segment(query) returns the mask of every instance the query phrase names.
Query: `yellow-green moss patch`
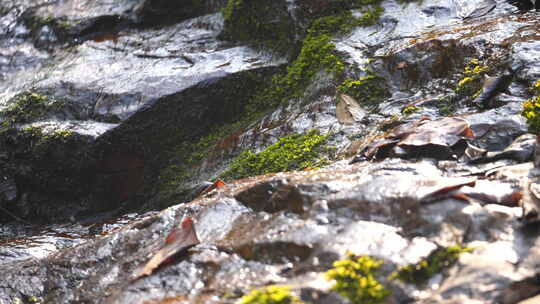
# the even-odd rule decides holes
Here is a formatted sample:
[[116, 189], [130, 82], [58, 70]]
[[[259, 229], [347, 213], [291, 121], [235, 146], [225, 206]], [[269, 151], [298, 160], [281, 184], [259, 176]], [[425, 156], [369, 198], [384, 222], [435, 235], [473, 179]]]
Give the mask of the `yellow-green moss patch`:
[[390, 276], [390, 279], [397, 279], [407, 283], [417, 284], [418, 285], [426, 283], [428, 280], [436, 274], [440, 273], [445, 269], [453, 265], [458, 260], [459, 256], [463, 253], [472, 251], [473, 250], [459, 245], [443, 248], [438, 248], [427, 257], [415, 264], [411, 264], [400, 268]]
[[290, 287], [286, 286], [274, 285], [259, 289], [255, 289], [248, 294], [242, 297], [239, 304], [302, 304], [303, 302], [301, 301], [291, 293]]
[[534, 97], [527, 100], [523, 103], [523, 109], [521, 115], [527, 119], [527, 123], [529, 128], [529, 132], [536, 134], [540, 134], [540, 79], [532, 86], [532, 90], [537, 96]]
[[401, 111], [403, 115], [409, 115], [419, 111], [421, 109], [417, 106], [413, 105], [411, 105], [404, 107]]
[[9, 106], [0, 112], [0, 116], [4, 117], [3, 126], [7, 127], [8, 126], [17, 123], [26, 123], [34, 121], [42, 117], [52, 110], [62, 108], [63, 103], [51, 98], [32, 91], [28, 91], [17, 95], [8, 102]]
[[348, 252], [346, 259], [334, 262], [334, 268], [329, 270], [326, 274], [326, 279], [335, 281], [332, 290], [337, 292], [342, 296], [348, 299], [353, 303], [374, 304], [384, 303], [385, 298], [391, 293], [376, 279], [376, 272], [382, 266], [383, 261], [367, 256], [358, 256]]
[[484, 77], [489, 71], [489, 67], [481, 63], [476, 59], [471, 59], [465, 67], [463, 73], [463, 77], [458, 83], [456, 87], [456, 93], [457, 93], [463, 96], [470, 96], [474, 97], [480, 93], [482, 88]]

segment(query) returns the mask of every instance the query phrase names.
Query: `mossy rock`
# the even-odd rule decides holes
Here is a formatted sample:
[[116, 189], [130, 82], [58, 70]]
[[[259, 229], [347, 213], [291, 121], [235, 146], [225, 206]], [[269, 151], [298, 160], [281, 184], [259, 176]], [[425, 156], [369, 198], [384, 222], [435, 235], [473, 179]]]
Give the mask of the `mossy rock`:
[[224, 29], [222, 37], [227, 39], [252, 43], [258, 45], [262, 45], [283, 53], [291, 53], [295, 51], [295, 40], [297, 35], [294, 22], [287, 9], [287, 3], [283, 0], [230, 0], [223, 11], [224, 21]]
[[471, 59], [467, 64], [464, 69], [463, 73], [463, 77], [457, 84], [455, 91], [461, 96], [469, 97], [473, 98], [477, 96], [481, 91], [484, 80], [484, 76], [490, 71], [490, 68], [476, 59]]
[[335, 44], [332, 41], [332, 36], [349, 33], [355, 26], [368, 26], [377, 20], [372, 18], [375, 14], [378, 18], [382, 12], [381, 7], [366, 7], [363, 15], [359, 18], [354, 17], [350, 11], [345, 11], [339, 14], [317, 18], [312, 23], [302, 44], [300, 52], [296, 59], [288, 66], [287, 73], [280, 75], [276, 75], [272, 80], [272, 86], [261, 94], [261, 99], [271, 101], [266, 103], [282, 104], [294, 99], [301, 98], [316, 74], [323, 70], [334, 75], [337, 78], [341, 78], [345, 68], [345, 63], [337, 52]]
[[302, 170], [308, 168], [316, 168], [327, 163], [326, 155], [329, 148], [324, 145], [328, 137], [327, 135], [321, 135], [318, 130], [313, 130], [304, 135], [296, 134], [280, 138], [277, 142], [258, 153], [254, 153], [250, 151], [245, 151], [233, 160], [228, 170], [221, 175], [221, 178], [229, 180], [271, 173], [295, 170]]
[[254, 289], [248, 294], [244, 296], [240, 299], [239, 304], [303, 304], [303, 302], [292, 294], [290, 288], [286, 286], [273, 285], [258, 289]]
[[10, 128], [0, 134], [0, 142], [8, 156], [8, 162], [7, 166], [16, 178], [26, 184], [31, 184], [38, 188], [52, 190], [61, 192], [64, 189], [69, 192], [76, 192], [74, 184], [66, 183], [66, 180], [77, 180], [76, 176], [81, 174], [80, 170], [84, 163], [85, 147], [91, 139], [68, 130], [60, 129], [45, 133], [41, 127], [27, 127], [20, 129]]
[[540, 134], [540, 79], [532, 86], [532, 92], [538, 95], [527, 100], [523, 104], [522, 116], [526, 118], [529, 129], [529, 132], [536, 134]]
[[368, 5], [376, 5], [383, 1], [381, 0], [297, 0], [298, 9], [301, 18], [312, 19], [330, 15], [337, 14], [344, 11], [349, 9], [358, 8]]
[[200, 162], [210, 153], [210, 149], [221, 139], [241, 130], [265, 113], [270, 108], [253, 97], [270, 82], [270, 78], [278, 71], [282, 71], [281, 67], [269, 67], [226, 75], [221, 75], [198, 84], [181, 92], [164, 97], [154, 103], [152, 107], [136, 113], [118, 127], [98, 138], [96, 157], [102, 159], [111, 155], [127, 153], [139, 155], [145, 161], [144, 195], [149, 204], [163, 207], [174, 202], [184, 201], [188, 192], [183, 186], [195, 179]]
[[[163, 140], [154, 144], [162, 149], [172, 137], [177, 143], [169, 157], [168, 165], [160, 170], [159, 183], [159, 192], [167, 197], [175, 197], [175, 201], [181, 199], [177, 194], [181, 196], [191, 191], [184, 186], [191, 183], [193, 175], [197, 170], [197, 166], [206, 158], [217, 142], [234, 134], [241, 133], [244, 127], [260, 118], [265, 111], [290, 102], [294, 102], [303, 97], [305, 91], [316, 75], [322, 71], [338, 76], [344, 71], [345, 65], [332, 42], [333, 35], [347, 33], [356, 26], [370, 25], [377, 20], [372, 19], [373, 13], [379, 17], [382, 9], [376, 6], [370, 6], [363, 9], [368, 18], [355, 18], [349, 10], [341, 10], [340, 14], [318, 18], [313, 21], [302, 44], [300, 52], [297, 57], [287, 68], [286, 73], [279, 73], [273, 76], [272, 80], [254, 90], [239, 89], [234, 91], [242, 93], [256, 93], [249, 96], [245, 95], [236, 101], [243, 100], [241, 108], [225, 106], [225, 108], [233, 109], [238, 108], [237, 113], [242, 114], [229, 123], [216, 121], [212, 124], [207, 126], [198, 121], [199, 129], [192, 132], [184, 130], [171, 131], [177, 135], [166, 136], [161, 135], [170, 134], [167, 130], [154, 138]], [[233, 20], [233, 15], [246, 11], [241, 17], [250, 17], [250, 10], [261, 10], [254, 15], [265, 13], [259, 6], [255, 7], [254, 1], [248, 1], [230, 0], [224, 12], [226, 27], [223, 35], [231, 34], [227, 30], [227, 22], [231, 22], [228, 26], [238, 26], [242, 22]], [[270, 172], [262, 170], [254, 170], [244, 174], [233, 174], [225, 177], [231, 179]], [[260, 1], [266, 5], [281, 5], [281, 9], [286, 9], [285, 3], [278, 1], [273, 3]], [[255, 32], [246, 30], [247, 26], [239, 26], [239, 30], [246, 31], [246, 39]], [[284, 166], [281, 170], [293, 170], [302, 168]], [[199, 132], [202, 127], [209, 131]], [[189, 134], [191, 138], [186, 137], [180, 134]], [[129, 140], [130, 144], [139, 140]], [[368, 1], [375, 4], [380, 1]], [[246, 156], [249, 152], [245, 152], [242, 156]], [[151, 129], [148, 125], [144, 129]], [[169, 119], [160, 119], [161, 122]], [[162, 115], [158, 114], [153, 117]]]
[[27, 123], [32, 122], [45, 117], [52, 112], [60, 110], [64, 107], [64, 103], [55, 99], [37, 92], [31, 90], [19, 94], [10, 99], [7, 103], [8, 106], [4, 109], [0, 111], [0, 119], [3, 127], [8, 127], [14, 124]]
[[333, 263], [334, 267], [326, 272], [326, 278], [335, 282], [331, 289], [352, 302], [350, 303], [382, 304], [391, 293], [377, 280], [377, 272], [383, 264], [383, 261], [367, 256], [358, 256], [352, 253], [348, 253], [346, 258]]
[[355, 98], [359, 103], [366, 105], [376, 105], [382, 101], [382, 100], [390, 95], [384, 78], [373, 74], [368, 75], [357, 79], [347, 79], [338, 87], [338, 91], [351, 96]]
[[432, 252], [429, 256], [421, 260], [420, 262], [402, 267], [395, 272], [390, 277], [390, 279], [397, 279], [404, 282], [419, 285], [425, 284], [431, 278], [435, 275], [443, 271], [454, 264], [462, 253], [469, 252], [473, 250], [459, 245], [444, 248], [442, 247]]
[[19, 209], [10, 211], [22, 217], [27, 217], [33, 221], [62, 216], [72, 211], [71, 207], [80, 203], [83, 197], [92, 191], [92, 170], [95, 170], [88, 153], [93, 139], [65, 129], [59, 129], [53, 130], [35, 126], [13, 127], [4, 129], [0, 134], [0, 146], [6, 157], [0, 160], [0, 169], [14, 178], [20, 194], [17, 205]]
[[205, 13], [205, 0], [185, 0], [181, 1], [159, 0], [147, 0], [138, 6], [136, 12], [140, 22], [146, 25], [168, 24], [195, 17]]

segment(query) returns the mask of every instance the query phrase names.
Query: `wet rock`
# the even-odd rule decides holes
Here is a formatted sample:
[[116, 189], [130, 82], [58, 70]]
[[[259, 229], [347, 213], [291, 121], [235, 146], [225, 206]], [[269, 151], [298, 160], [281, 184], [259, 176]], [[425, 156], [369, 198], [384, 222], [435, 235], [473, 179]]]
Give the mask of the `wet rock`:
[[517, 7], [521, 10], [526, 10], [524, 11], [530, 10], [534, 8], [538, 9], [539, 7], [540, 9], [540, 4], [535, 0], [510, 0], [509, 2], [516, 6]]
[[[219, 14], [195, 17], [223, 6], [221, 1], [201, 1], [202, 8], [162, 1], [75, 1], [87, 8], [81, 10], [66, 2], [5, 0], [0, 8], [0, 43], [0, 110], [4, 110], [19, 93], [34, 91], [65, 103], [59, 109], [47, 103], [33, 115], [11, 116], [9, 131], [1, 134], [12, 141], [0, 146], [0, 165], [15, 165], [12, 175], [17, 185], [17, 199], [10, 204], [19, 215], [77, 214], [114, 207], [166, 206], [183, 201], [182, 186], [188, 189], [225, 171], [231, 158], [247, 148], [259, 151], [284, 136], [315, 128], [332, 135], [328, 141], [342, 150], [354, 141], [369, 144], [372, 138], [383, 139], [365, 150], [386, 160], [349, 165], [347, 160], [336, 161], [328, 169], [276, 174], [234, 181], [187, 204], [176, 205], [131, 223], [125, 219], [113, 223], [67, 226], [67, 231], [84, 231], [85, 237], [31, 237], [26, 229], [0, 227], [9, 237], [19, 233], [24, 236], [0, 241], [1, 255], [0, 302], [40, 300], [53, 303], [78, 302], [144, 303], [180, 301], [199, 303], [235, 302], [252, 288], [272, 284], [289, 284], [307, 300], [334, 303], [345, 300], [332, 291], [323, 273], [349, 251], [384, 259], [383, 276], [388, 277], [396, 268], [420, 261], [438, 247], [459, 244], [475, 249], [423, 286], [384, 281], [395, 292], [388, 302], [415, 301], [421, 303], [495, 303], [503, 292], [532, 279], [539, 271], [537, 222], [532, 217], [537, 207], [537, 175], [532, 163], [505, 165], [529, 160], [532, 143], [521, 113], [521, 101], [528, 97], [528, 85], [537, 81], [537, 12], [518, 13], [503, 0], [492, 9], [493, 2], [409, 1], [405, 3], [382, 1], [385, 12], [374, 26], [354, 29], [349, 35], [335, 36], [332, 41], [346, 65], [345, 77], [359, 77], [367, 70], [382, 77], [390, 93], [371, 112], [357, 111], [354, 103], [340, 103], [336, 88], [343, 77], [320, 70], [300, 97], [262, 113], [247, 126], [229, 131], [229, 127], [243, 117], [244, 107], [285, 61], [263, 51], [217, 39], [225, 23]], [[503, 105], [483, 112], [454, 93], [465, 63], [473, 57], [493, 64], [493, 75], [503, 72], [506, 58], [514, 65], [524, 64], [506, 93], [495, 98]], [[256, 12], [270, 38], [280, 41], [280, 33], [269, 31], [267, 27], [279, 21], [299, 28], [288, 28], [286, 41], [295, 42], [306, 21], [335, 9], [342, 1], [268, 1], [270, 10]], [[201, 243], [146, 277], [130, 283], [128, 277], [145, 264], [166, 243], [166, 235], [186, 216], [193, 217]], [[191, 177], [178, 173], [181, 180], [173, 192], [175, 198], [156, 204], [154, 199], [161, 168], [183, 162], [184, 149], [222, 128], [226, 131], [202, 153], [201, 163], [187, 165]], [[34, 151], [40, 140], [23, 132], [33, 126], [45, 131], [70, 130], [81, 140], [72, 151], [70, 142]], [[468, 147], [474, 147], [489, 163], [459, 163], [454, 160]], [[32, 22], [49, 15], [52, 20], [31, 28]], [[412, 105], [419, 108], [417, 113], [405, 114], [402, 107]], [[81, 173], [91, 173], [88, 182], [81, 182]], [[63, 47], [72, 38], [73, 48]], [[61, 29], [64, 20], [71, 29]], [[457, 20], [457, 12], [467, 19]], [[461, 115], [444, 119], [441, 115]]]
[[[530, 183], [528, 189], [531, 195], [524, 202], [524, 216], [527, 220], [532, 221], [538, 220], [540, 215], [540, 182], [536, 179], [533, 178]], [[532, 173], [533, 175], [534, 177], [534, 173]]]
[[[47, 70], [48, 77], [41, 78], [37, 83], [29, 72], [32, 89], [23, 88], [19, 94], [6, 94], [6, 103], [0, 105], [1, 119], [11, 121], [10, 132], [2, 134], [2, 142], [17, 140], [17, 145], [6, 144], [9, 161], [17, 173], [15, 178], [22, 193], [28, 192], [26, 204], [17, 211], [30, 210], [38, 217], [55, 214], [61, 217], [118, 206], [127, 200], [139, 200], [142, 192], [154, 187], [163, 160], [165, 150], [169, 151], [181, 141], [206, 135], [211, 125], [222, 124], [238, 117], [243, 110], [244, 101], [251, 93], [236, 89], [237, 95], [229, 100], [234, 103], [223, 107], [209, 106], [215, 102], [222, 103], [230, 88], [242, 84], [253, 89], [268, 79], [282, 60], [243, 46], [230, 46], [216, 39], [223, 25], [219, 15], [209, 15], [162, 28], [132, 28], [113, 41], [86, 41], [85, 35], [74, 31], [73, 36], [82, 39], [79, 45], [70, 50], [57, 50], [61, 56], [56, 57], [53, 70]], [[114, 4], [110, 7], [101, 2], [81, 3], [89, 10], [80, 13], [76, 7], [65, 7], [61, 10], [55, 10], [56, 4], [40, 6], [21, 17], [51, 14], [60, 21], [65, 15], [75, 20], [86, 18], [99, 18], [108, 12], [127, 16], [134, 3]], [[32, 148], [40, 139], [23, 130], [37, 127], [44, 129], [55, 129], [51, 133], [74, 134], [77, 142], [70, 140], [38, 154]], [[42, 199], [60, 202], [79, 200], [77, 207], [69, 210], [68, 214], [53, 208], [33, 208], [37, 204], [42, 207]], [[181, 127], [191, 124], [174, 114], [176, 105], [192, 120], [208, 119], [209, 125], [202, 124], [190, 131]], [[54, 161], [73, 154], [73, 163], [61, 169]], [[16, 113], [12, 110], [24, 96], [36, 96]], [[167, 127], [158, 133], [144, 121]], [[155, 114], [161, 111], [168, 114], [157, 123]], [[39, 74], [41, 65], [25, 67], [29, 70]], [[147, 48], [137, 41], [143, 41], [154, 47]], [[148, 137], [137, 130], [154, 133]], [[87, 32], [98, 33], [102, 30], [96, 29]], [[180, 105], [186, 100], [193, 103]], [[20, 75], [17, 82], [24, 83]], [[150, 142], [140, 140], [146, 137]], [[141, 76], [136, 80], [133, 75]], [[118, 48], [119, 43], [125, 47]]]
[[295, 187], [288, 186], [286, 181], [279, 181], [272, 183], [262, 183], [258, 185], [239, 193], [235, 198], [249, 207], [256, 211], [264, 211], [272, 213], [284, 210], [286, 210], [297, 213], [303, 213], [303, 199], [301, 195]]
[[[508, 289], [504, 290], [501, 296], [501, 302], [505, 304], [516, 303], [523, 303], [522, 300], [528, 299], [540, 293], [540, 279], [536, 276], [534, 277], [528, 278], [518, 282], [511, 284]], [[533, 299], [530, 300], [534, 303]]]
[[[4, 151], [8, 154], [8, 159], [2, 164], [7, 172], [13, 176], [19, 194], [15, 209], [10, 208], [11, 212], [32, 216], [38, 218], [47, 214], [51, 215], [68, 216], [79, 211], [77, 207], [66, 211], [62, 205], [68, 200], [75, 200], [88, 190], [90, 175], [94, 169], [87, 166], [93, 162], [88, 156], [88, 146], [95, 138], [90, 135], [53, 123], [46, 123], [38, 125], [28, 125], [24, 127], [5, 130], [0, 137]], [[63, 194], [57, 196], [56, 203], [42, 204], [54, 196], [55, 191]]]
[[14, 200], [17, 196], [17, 186], [14, 179], [12, 177], [8, 176], [3, 176], [1, 177], [0, 188], [0, 202], [9, 202]]
[[520, 301], [519, 304], [533, 304], [539, 301], [540, 300], [540, 296], [535, 296], [531, 298], [526, 300]]
[[473, 1], [463, 1], [457, 0], [459, 1], [455, 1], [457, 10], [457, 15], [462, 18], [474, 18], [479, 17], [485, 15], [495, 8], [497, 2], [493, 0]]
[[476, 98], [472, 102], [483, 108], [487, 108], [491, 107], [490, 103], [495, 96], [500, 93], [506, 90], [509, 86], [512, 81], [514, 73], [513, 71], [508, 71], [504, 74], [496, 77], [486, 79], [483, 86], [481, 94]]
[[303, 288], [301, 291], [301, 300], [311, 302], [309, 303], [326, 304], [339, 304], [346, 303], [344, 299], [334, 294], [329, 294], [313, 288]]
[[298, 245], [294, 243], [280, 242], [273, 242], [271, 243], [267, 243], [247, 244], [234, 248], [234, 252], [238, 254], [246, 260], [255, 260], [267, 264], [275, 264], [298, 263], [303, 261], [311, 255], [313, 249], [308, 246], [302, 245]]
[[146, 0], [140, 2], [134, 9], [135, 16], [137, 17], [137, 22], [147, 25], [162, 25], [176, 22], [205, 14], [214, 13], [225, 7], [227, 1], [221, 0], [189, 1], [178, 3], [165, 0], [153, 1]]
[[514, 185], [481, 180], [475, 182], [474, 187], [465, 187], [460, 189], [453, 194], [457, 198], [461, 198], [466, 200], [473, 199], [485, 204], [495, 204], [504, 205], [512, 207], [517, 207], [523, 195]]
[[[324, 271], [339, 257], [348, 251], [385, 258], [390, 268], [418, 261], [436, 247], [434, 241], [444, 244], [482, 238], [491, 232], [491, 238], [498, 238], [507, 233], [520, 233], [510, 224], [518, 218], [514, 215], [502, 216], [503, 211], [448, 199], [441, 195], [449, 189], [462, 189], [472, 180], [467, 178], [432, 178], [440, 174], [433, 164], [425, 163], [401, 165], [394, 160], [368, 166], [357, 165], [338, 170], [287, 173], [280, 176], [267, 176], [226, 185], [210, 197], [202, 197], [188, 205], [179, 205], [129, 225], [111, 234], [35, 262], [19, 262], [2, 267], [5, 275], [0, 282], [3, 300], [24, 296], [42, 297], [53, 300], [103, 298], [116, 303], [135, 302], [180, 297], [195, 301], [200, 300], [210, 293], [218, 297], [237, 288], [248, 289], [253, 285], [293, 281], [301, 288], [314, 288], [321, 299], [326, 291], [320, 284]], [[506, 263], [527, 255], [525, 246], [516, 252], [503, 240], [499, 245], [488, 243], [486, 249], [474, 250], [474, 258], [460, 260], [459, 267], [451, 269], [440, 290], [429, 291], [428, 296], [438, 299], [433, 293], [456, 299], [463, 294], [471, 295], [467, 299], [482, 299], [486, 297], [469, 282], [473, 275], [480, 289], [485, 283], [508, 287], [512, 280], [502, 279], [503, 274], [513, 273], [513, 266]], [[173, 264], [166, 265], [158, 271], [133, 283], [124, 283], [127, 275], [147, 261], [149, 255], [159, 249], [164, 240], [163, 231], [171, 230], [178, 218], [190, 213], [196, 220], [196, 228], [202, 244], [194, 247], [189, 254]], [[283, 185], [282, 180], [287, 177], [287, 186], [296, 190], [298, 195], [308, 202], [317, 202], [301, 217], [293, 213], [280, 211], [270, 214], [243, 207], [241, 203], [231, 198], [244, 196], [246, 191], [263, 194], [262, 185]], [[36, 282], [25, 286], [21, 280], [32, 275]], [[317, 216], [326, 216], [331, 224], [316, 221]], [[82, 284], [77, 290], [67, 287], [73, 284]], [[388, 183], [397, 186], [391, 189], [387, 188]], [[328, 208], [324, 208], [322, 201], [327, 201]], [[47, 277], [45, 286], [40, 279]], [[476, 208], [473, 213], [468, 206]], [[460, 293], [465, 288], [468, 293]]]
[[137, 270], [132, 276], [132, 280], [136, 280], [144, 276], [151, 275], [154, 271], [168, 262], [177, 258], [184, 253], [190, 248], [200, 243], [194, 226], [193, 219], [189, 217], [186, 217], [179, 226], [174, 228], [167, 237], [165, 241], [165, 245], [153, 255], [151, 259], [142, 267]]
[[304, 35], [291, 15], [289, 7], [288, 1], [282, 0], [259, 2], [249, 0], [241, 3], [233, 3], [229, 4], [224, 11], [225, 22], [222, 37], [232, 40], [249, 42], [253, 44], [264, 45], [269, 48], [285, 53], [294, 52], [297, 38]]
[[502, 159], [511, 159], [515, 160], [519, 162], [526, 162], [532, 160], [536, 150], [536, 135], [530, 134], [525, 134], [520, 136], [510, 145], [501, 151], [491, 152], [485, 151], [476, 156], [470, 157], [472, 163], [476, 163], [491, 162]]
[[499, 120], [496, 119], [486, 123], [482, 121], [484, 117], [487, 117], [491, 114], [485, 111], [484, 114], [476, 115], [467, 117], [467, 121], [471, 121], [471, 127], [476, 137], [470, 142], [474, 145], [488, 151], [501, 151], [510, 146], [515, 139], [527, 132], [525, 125], [519, 120], [507, 119]]

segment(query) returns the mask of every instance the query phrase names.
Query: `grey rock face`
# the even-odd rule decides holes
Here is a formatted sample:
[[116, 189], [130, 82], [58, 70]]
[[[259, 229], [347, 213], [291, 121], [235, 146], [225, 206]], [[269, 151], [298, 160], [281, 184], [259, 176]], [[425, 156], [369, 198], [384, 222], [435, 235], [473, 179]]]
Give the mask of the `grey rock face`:
[[[256, 178], [215, 190], [190, 204], [171, 208], [133, 223], [116, 232], [40, 260], [10, 263], [2, 266], [5, 276], [0, 282], [4, 301], [33, 296], [56, 301], [90, 301], [97, 298], [102, 302], [133, 303], [169, 298], [181, 298], [196, 302], [205, 299], [209, 293], [221, 301], [223, 294], [238, 288], [245, 290], [272, 282], [294, 282], [296, 288], [314, 288], [324, 293], [329, 292], [320, 280], [333, 261], [349, 251], [385, 259], [387, 273], [399, 266], [417, 262], [439, 245], [462, 243], [475, 248], [472, 253], [464, 254], [457, 264], [442, 274], [445, 278], [440, 287], [420, 288], [415, 297], [427, 303], [441, 300], [490, 302], [503, 295], [504, 287], [534, 274], [534, 267], [526, 266], [537, 258], [531, 237], [519, 230], [519, 207], [496, 205], [477, 197], [465, 202], [455, 194], [474, 184], [479, 187], [480, 179], [443, 177], [442, 172], [429, 162], [409, 163], [386, 161], [375, 165], [355, 165], [340, 170], [279, 174], [273, 177]], [[184, 217], [190, 215], [196, 220], [195, 229], [202, 243], [185, 254], [178, 260], [147, 277], [128, 283], [127, 279], [164, 241], [164, 235]], [[299, 206], [291, 212], [275, 209], [259, 210], [263, 204], [248, 203], [247, 195], [256, 195], [264, 186], [267, 193], [282, 193], [285, 185], [296, 192], [296, 198], [283, 196], [288, 203], [299, 199]], [[24, 277], [43, 278], [48, 272], [46, 283], [23, 283]], [[396, 296], [414, 287], [398, 284], [393, 287]], [[488, 188], [499, 187], [513, 180], [495, 181]], [[497, 287], [488, 295], [482, 291], [483, 286]], [[77, 289], [68, 288], [74, 284], [83, 284]], [[69, 268], [61, 262], [69, 260]], [[514, 240], [505, 238], [512, 235]]]
[[[533, 166], [535, 139], [520, 114], [523, 100], [531, 97], [530, 87], [540, 76], [538, 62], [538, 11], [518, 11], [506, 1], [449, 1], [382, 1], [384, 12], [376, 24], [330, 38], [346, 68], [340, 76], [322, 69], [307, 83], [303, 94], [269, 108], [254, 102], [256, 95], [272, 85], [271, 77], [284, 69], [288, 59], [240, 39], [223, 40], [224, 19], [218, 10], [227, 4], [220, 0], [174, 3], [170, 1], [42, 1], [8, 0], [0, 3], [0, 271], [0, 303], [158, 303], [162, 302], [235, 303], [252, 289], [275, 284], [289, 285], [295, 295], [314, 303], [348, 303], [324, 274], [349, 252], [378, 258], [384, 262], [377, 279], [392, 292], [387, 303], [516, 303], [533, 301], [540, 290], [538, 169]], [[232, 181], [205, 194], [195, 190], [224, 171], [236, 155], [248, 149], [258, 153], [288, 134], [306, 133], [313, 128], [330, 135], [326, 144], [335, 146], [336, 161], [321, 169], [271, 174]], [[259, 11], [257, 16], [267, 24], [285, 16], [297, 43], [312, 19], [339, 4], [338, 0], [306, 1], [272, 2], [281, 9]], [[458, 85], [465, 77], [476, 77], [465, 70], [476, 60], [489, 76], [501, 75], [507, 69], [520, 65], [510, 83], [490, 97], [490, 110], [477, 108], [473, 96], [458, 92]], [[438, 250], [458, 245], [470, 248], [420, 284], [388, 279], [402, 267], [422, 262]], [[168, 234], [189, 216], [201, 243], [175, 255], [144, 276], [137, 276], [141, 268], [174, 237]], [[377, 85], [388, 91], [375, 104], [365, 104], [343, 92], [344, 79], [360, 82], [367, 75], [379, 76]], [[351, 164], [352, 157], [373, 146], [394, 149], [369, 162], [364, 157]], [[163, 198], [161, 184], [173, 181], [163, 174], [165, 167], [177, 175], [171, 196]], [[255, 118], [240, 126], [236, 126], [249, 107], [262, 107]], [[127, 210], [167, 208], [159, 212], [122, 215]], [[22, 222], [56, 219], [40, 227]]]
[[[28, 197], [31, 214], [36, 217], [65, 216], [73, 215], [93, 205], [99, 210], [111, 202], [113, 207], [133, 196], [141, 189], [144, 178], [150, 178], [145, 184], [152, 184], [159, 166], [153, 159], [166, 152], [167, 141], [182, 140], [204, 135], [213, 125], [222, 123], [242, 111], [241, 95], [247, 92], [224, 89], [239, 82], [248, 89], [258, 84], [251, 75], [270, 75], [272, 69], [282, 64], [283, 60], [245, 46], [238, 46], [216, 39], [222, 28], [222, 19], [219, 14], [196, 16], [219, 8], [219, 3], [210, 1], [197, 10], [188, 14], [191, 19], [162, 28], [147, 28], [143, 11], [152, 10], [147, 14], [177, 14], [162, 7], [156, 12], [152, 6], [159, 3], [142, 2], [136, 7], [137, 1], [110, 4], [101, 0], [67, 4], [22, 5], [21, 11], [9, 11], [4, 17], [16, 23], [11, 31], [6, 32], [6, 39], [19, 45], [15, 49], [19, 52], [26, 50], [31, 60], [22, 59], [6, 65], [5, 80], [0, 85], [6, 88], [0, 97], [5, 120], [13, 121], [3, 139], [7, 151], [9, 167], [23, 192], [30, 192]], [[79, 139], [76, 153], [64, 142], [56, 142], [56, 151], [65, 150], [62, 154], [47, 150], [44, 154], [35, 152], [36, 143], [55, 136], [54, 134], [73, 134], [73, 139]], [[126, 120], [135, 114], [136, 128], [145, 129], [154, 120], [166, 128], [151, 136], [152, 143], [124, 135], [122, 130], [128, 130], [132, 124]], [[48, 27], [53, 26], [51, 35], [73, 46], [67, 49], [35, 34]], [[25, 94], [37, 94], [19, 112], [26, 111], [32, 114], [25, 118], [15, 117], [11, 109], [22, 106], [20, 97]], [[92, 203], [84, 207], [80, 204], [67, 213], [59, 210], [67, 199], [72, 201], [81, 199]], [[33, 208], [43, 202], [39, 197], [59, 202], [59, 209]], [[20, 37], [12, 35], [17, 27], [27, 28], [31, 31]], [[39, 131], [42, 138], [20, 134], [30, 129]], [[71, 26], [68, 33], [54, 31], [54, 26]], [[130, 21], [134, 10], [142, 14], [141, 20]], [[117, 25], [107, 27], [102, 18], [112, 19]], [[71, 154], [75, 159], [67, 160], [66, 166], [57, 165]], [[43, 103], [43, 107], [31, 108], [36, 99]], [[63, 177], [55, 182], [48, 177], [52, 174]], [[39, 50], [45, 46], [52, 53], [44, 54]], [[183, 120], [182, 113], [186, 119], [198, 121], [199, 125]], [[64, 167], [67, 172], [59, 173], [56, 166]], [[11, 145], [9, 140], [17, 140], [19, 147]], [[41, 22], [32, 28], [28, 21]], [[113, 164], [123, 157], [125, 164]], [[160, 20], [167, 25], [171, 20]], [[192, 125], [192, 130], [181, 129]], [[81, 184], [89, 186], [85, 191]], [[35, 179], [36, 174], [44, 178]], [[24, 166], [30, 170], [20, 170]]]

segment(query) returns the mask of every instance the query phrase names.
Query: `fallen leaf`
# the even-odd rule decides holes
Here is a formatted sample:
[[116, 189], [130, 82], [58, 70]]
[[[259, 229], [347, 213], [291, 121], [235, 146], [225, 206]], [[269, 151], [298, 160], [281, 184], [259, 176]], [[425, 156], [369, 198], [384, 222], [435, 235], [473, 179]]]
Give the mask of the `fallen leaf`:
[[182, 221], [180, 227], [174, 228], [166, 238], [165, 244], [143, 267], [136, 271], [133, 280], [137, 280], [138, 278], [152, 274], [153, 271], [174, 256], [200, 243], [193, 225], [193, 218], [188, 217]]
[[475, 137], [474, 131], [470, 128], [466, 128], [462, 134], [462, 136], [466, 137], [470, 139], [474, 139]]
[[215, 189], [225, 186], [226, 184], [223, 180], [219, 179], [217, 179], [213, 184], [205, 188], [205, 189], [201, 191], [200, 195], [206, 194], [207, 193]]
[[396, 127], [388, 133], [384, 138], [370, 144], [360, 153], [368, 159], [378, 158], [378, 159], [390, 156], [405, 157], [411, 157], [425, 156], [440, 159], [452, 159], [464, 154], [466, 139], [471, 139], [475, 137], [475, 133], [470, 127], [469, 122], [461, 118], [453, 117], [448, 117], [433, 121], [426, 117], [424, 117], [419, 120], [402, 124]]
[[452, 198], [457, 199], [455, 200], [459, 200], [469, 203], [471, 199], [466, 195], [462, 193], [454, 193], [456, 194], [452, 194], [451, 197]]
[[418, 184], [423, 188], [418, 190], [417, 192], [420, 196], [422, 201], [427, 203], [439, 200], [444, 198], [451, 197], [467, 200], [463, 197], [456, 196], [457, 191], [464, 187], [474, 187], [477, 181], [476, 178], [446, 178], [439, 180], [426, 180]]

